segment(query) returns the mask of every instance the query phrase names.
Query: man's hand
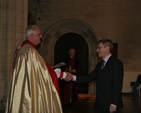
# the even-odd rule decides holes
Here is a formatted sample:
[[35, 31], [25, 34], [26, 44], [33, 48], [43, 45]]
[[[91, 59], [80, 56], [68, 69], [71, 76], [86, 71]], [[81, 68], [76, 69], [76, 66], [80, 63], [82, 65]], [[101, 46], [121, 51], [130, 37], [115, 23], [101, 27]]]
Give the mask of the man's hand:
[[66, 72], [67, 74], [65, 78], [63, 79], [66, 81], [70, 81], [74, 78], [73, 77], [70, 73]]
[[109, 109], [110, 113], [114, 113], [116, 110], [116, 105], [110, 105], [110, 108]]

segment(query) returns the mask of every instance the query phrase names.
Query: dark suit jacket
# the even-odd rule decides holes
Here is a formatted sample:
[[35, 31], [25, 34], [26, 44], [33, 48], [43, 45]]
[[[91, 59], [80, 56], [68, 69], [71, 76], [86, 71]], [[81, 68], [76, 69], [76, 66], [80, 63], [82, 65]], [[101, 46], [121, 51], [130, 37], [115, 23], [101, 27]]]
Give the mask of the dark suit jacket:
[[122, 62], [118, 59], [112, 56], [108, 59], [108, 60], [102, 71], [101, 68], [102, 62], [99, 62], [96, 66], [94, 70], [87, 76], [77, 76], [77, 78], [76, 82], [79, 83], [88, 83], [93, 81], [96, 80], [96, 98], [95, 109], [100, 109], [100, 111], [105, 111], [101, 113], [108, 113], [110, 104], [114, 104], [117, 105], [117, 109], [118, 108], [122, 107], [122, 100], [121, 93], [123, 81], [123, 66]]

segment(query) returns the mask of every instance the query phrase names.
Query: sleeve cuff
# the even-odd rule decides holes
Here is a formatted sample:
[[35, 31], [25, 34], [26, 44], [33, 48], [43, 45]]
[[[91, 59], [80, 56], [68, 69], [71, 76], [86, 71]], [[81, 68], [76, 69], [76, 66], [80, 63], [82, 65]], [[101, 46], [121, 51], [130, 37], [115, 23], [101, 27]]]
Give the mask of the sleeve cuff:
[[56, 74], [58, 79], [59, 78], [64, 79], [66, 76], [67, 75], [66, 72], [61, 72], [61, 69], [60, 68], [56, 68], [54, 71]]
[[76, 75], [73, 75], [73, 81], [76, 81]]
[[115, 104], [111, 104], [111, 106], [117, 106]]

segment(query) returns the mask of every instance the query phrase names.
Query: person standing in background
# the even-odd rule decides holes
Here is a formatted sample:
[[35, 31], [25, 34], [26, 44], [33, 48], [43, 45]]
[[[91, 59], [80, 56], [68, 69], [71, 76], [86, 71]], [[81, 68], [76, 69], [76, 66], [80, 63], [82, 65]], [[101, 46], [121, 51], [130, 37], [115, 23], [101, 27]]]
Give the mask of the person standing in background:
[[[80, 61], [76, 55], [76, 51], [74, 47], [73, 49], [72, 46], [69, 50], [69, 55], [65, 60], [64, 62], [67, 64], [62, 68], [62, 71], [64, 71], [68, 72], [72, 74], [76, 74], [78, 76], [83, 74], [83, 72], [82, 65]], [[79, 88], [78, 84], [76, 84], [72, 81], [69, 82], [63, 81], [63, 92], [61, 93], [62, 95], [62, 101], [65, 103], [69, 103], [67, 104], [77, 102], [79, 92]]]

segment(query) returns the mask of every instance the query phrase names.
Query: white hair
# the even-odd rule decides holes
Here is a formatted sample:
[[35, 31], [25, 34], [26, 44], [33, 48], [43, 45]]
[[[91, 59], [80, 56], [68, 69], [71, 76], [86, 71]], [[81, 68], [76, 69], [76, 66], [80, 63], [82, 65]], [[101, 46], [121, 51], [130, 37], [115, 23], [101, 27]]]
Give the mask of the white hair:
[[27, 27], [26, 32], [26, 37], [28, 37], [34, 32], [37, 27], [38, 29], [38, 26], [36, 25], [31, 25]]

